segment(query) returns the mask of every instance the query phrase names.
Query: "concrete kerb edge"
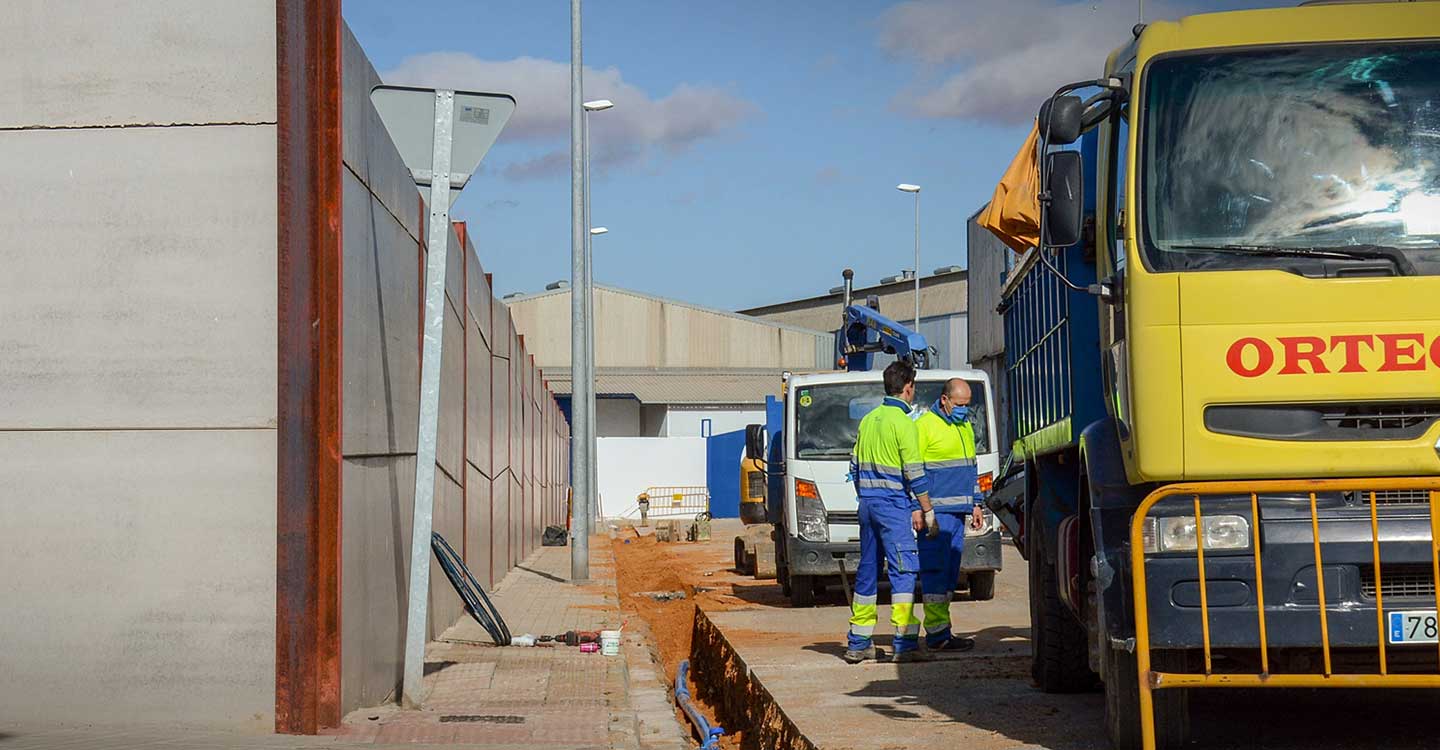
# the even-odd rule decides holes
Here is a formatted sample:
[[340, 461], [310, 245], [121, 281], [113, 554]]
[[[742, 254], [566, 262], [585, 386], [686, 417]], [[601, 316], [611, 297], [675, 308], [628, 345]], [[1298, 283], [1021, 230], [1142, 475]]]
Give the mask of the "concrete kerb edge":
[[721, 630], [700, 607], [696, 607], [691, 652], [692, 678], [701, 697], [716, 709], [721, 726], [744, 726], [749, 733], [743, 747], [770, 750], [819, 750], [801, 731]]

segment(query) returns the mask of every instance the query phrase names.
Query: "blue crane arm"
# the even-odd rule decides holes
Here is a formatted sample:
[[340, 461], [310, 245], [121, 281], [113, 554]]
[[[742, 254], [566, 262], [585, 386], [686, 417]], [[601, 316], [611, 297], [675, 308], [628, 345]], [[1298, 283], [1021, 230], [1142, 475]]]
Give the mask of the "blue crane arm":
[[872, 368], [873, 352], [889, 353], [919, 369], [927, 369], [930, 365], [931, 349], [923, 335], [884, 316], [871, 307], [860, 305], [849, 305], [844, 312], [844, 322], [840, 337], [841, 356], [848, 371], [868, 371]]

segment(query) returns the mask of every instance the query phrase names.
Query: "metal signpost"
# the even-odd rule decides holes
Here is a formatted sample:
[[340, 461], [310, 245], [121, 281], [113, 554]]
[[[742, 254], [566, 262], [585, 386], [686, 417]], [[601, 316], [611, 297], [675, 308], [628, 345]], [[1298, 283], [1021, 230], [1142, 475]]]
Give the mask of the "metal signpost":
[[403, 706], [416, 709], [423, 701], [423, 664], [427, 630], [430, 559], [441, 374], [445, 282], [450, 225], [449, 208], [514, 111], [515, 101], [507, 95], [389, 86], [378, 86], [371, 92], [371, 99], [418, 186], [427, 187], [429, 213], [416, 464], [402, 699]]

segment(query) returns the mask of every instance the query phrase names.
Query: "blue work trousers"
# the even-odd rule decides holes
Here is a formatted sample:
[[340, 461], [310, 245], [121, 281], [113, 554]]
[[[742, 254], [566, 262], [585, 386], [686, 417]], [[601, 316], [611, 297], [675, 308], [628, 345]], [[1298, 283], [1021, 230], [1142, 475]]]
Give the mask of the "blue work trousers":
[[971, 513], [971, 508], [949, 510], [941, 506], [936, 508], [936, 517], [939, 528], [939, 535], [932, 539], [922, 532], [918, 540], [923, 594], [924, 627], [927, 645], [938, 648], [951, 638], [949, 607], [958, 579], [962, 558], [966, 525]]
[[860, 560], [856, 573], [849, 632], [847, 641], [849, 649], [860, 650], [869, 647], [878, 618], [877, 601], [880, 565], [885, 564], [891, 585], [891, 620], [895, 630], [893, 645], [896, 654], [917, 649], [920, 623], [914, 612], [914, 592], [917, 574], [920, 569], [919, 550], [911, 522], [911, 511], [908, 500], [884, 498], [864, 498], [859, 501]]

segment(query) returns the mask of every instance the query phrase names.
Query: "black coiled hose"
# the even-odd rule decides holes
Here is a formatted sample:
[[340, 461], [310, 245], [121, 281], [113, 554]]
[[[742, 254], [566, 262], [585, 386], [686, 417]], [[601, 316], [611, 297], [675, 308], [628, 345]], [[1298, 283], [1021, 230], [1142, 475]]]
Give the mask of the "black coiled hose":
[[464, 603], [466, 610], [489, 635], [497, 646], [509, 646], [512, 637], [507, 625], [483, 589], [470, 572], [460, 557], [439, 533], [432, 531], [432, 549], [441, 568]]

